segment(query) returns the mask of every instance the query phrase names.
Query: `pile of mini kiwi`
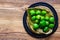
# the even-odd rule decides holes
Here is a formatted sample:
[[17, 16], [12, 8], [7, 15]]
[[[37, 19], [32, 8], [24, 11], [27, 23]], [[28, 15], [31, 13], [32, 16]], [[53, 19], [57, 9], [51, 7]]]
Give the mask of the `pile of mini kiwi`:
[[44, 30], [42, 31], [45, 32], [45, 33], [49, 31], [49, 29], [53, 29], [54, 27], [54, 23], [55, 19], [54, 21], [54, 16], [50, 14], [50, 12], [45, 9], [37, 8], [28, 8], [27, 13], [28, 11], [29, 17], [30, 19], [33, 24], [32, 25], [34, 30], [40, 29]]

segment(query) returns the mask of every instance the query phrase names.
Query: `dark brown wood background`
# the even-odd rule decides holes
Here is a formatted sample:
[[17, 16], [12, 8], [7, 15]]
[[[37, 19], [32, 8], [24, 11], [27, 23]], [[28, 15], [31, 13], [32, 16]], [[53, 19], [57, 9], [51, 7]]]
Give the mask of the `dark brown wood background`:
[[[0, 0], [0, 40], [60, 40], [60, 0]], [[57, 12], [59, 20], [57, 21], [59, 21], [59, 25], [57, 31], [52, 35], [50, 37], [37, 39], [38, 38], [34, 38], [29, 35], [28, 35], [23, 26], [23, 16], [25, 11], [25, 7], [26, 8], [32, 4], [37, 2], [46, 2], [50, 4], [54, 7]]]

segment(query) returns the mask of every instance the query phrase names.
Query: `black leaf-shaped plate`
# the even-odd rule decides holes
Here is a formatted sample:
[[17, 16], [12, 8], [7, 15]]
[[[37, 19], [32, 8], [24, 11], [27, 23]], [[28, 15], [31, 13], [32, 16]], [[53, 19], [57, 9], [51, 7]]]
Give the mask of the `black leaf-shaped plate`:
[[58, 27], [58, 17], [57, 13], [53, 7], [49, 4], [44, 2], [37, 2], [39, 3], [35, 3], [28, 7], [30, 8], [38, 6], [45, 6], [49, 8], [53, 13], [55, 20], [55, 25], [53, 29], [52, 28], [53, 31], [49, 34], [37, 34], [31, 31], [31, 30], [28, 26], [26, 21], [27, 19], [27, 11], [25, 11], [23, 18], [23, 23], [24, 27], [28, 34], [32, 36], [33, 37], [39, 38], [43, 38], [47, 37], [51, 35], [55, 32], [56, 32], [56, 31]]

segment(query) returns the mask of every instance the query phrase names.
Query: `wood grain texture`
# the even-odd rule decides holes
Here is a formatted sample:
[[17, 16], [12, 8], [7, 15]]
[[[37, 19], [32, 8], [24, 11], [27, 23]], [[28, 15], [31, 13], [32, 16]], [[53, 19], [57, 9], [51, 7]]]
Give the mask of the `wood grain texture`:
[[0, 40], [60, 40], [60, 1], [59, 0], [55, 0], [51, 1], [53, 0], [48, 1], [48, 0], [47, 1], [45, 0], [42, 2], [46, 2], [50, 4], [54, 7], [57, 12], [59, 20], [59, 25], [57, 31], [52, 35], [50, 37], [44, 38], [42, 39], [41, 37], [40, 39], [34, 38], [27, 34], [27, 33], [24, 28], [23, 23], [23, 17], [25, 10], [25, 8], [29, 8], [27, 7], [36, 2], [37, 2], [41, 1], [40, 2], [43, 0], [37, 0], [39, 1], [35, 0], [31, 1], [33, 0], [0, 0]]

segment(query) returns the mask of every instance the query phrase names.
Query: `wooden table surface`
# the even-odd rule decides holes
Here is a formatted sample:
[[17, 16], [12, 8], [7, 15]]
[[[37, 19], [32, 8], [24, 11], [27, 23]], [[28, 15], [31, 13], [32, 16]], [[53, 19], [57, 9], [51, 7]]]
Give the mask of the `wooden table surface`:
[[[60, 40], [60, 1], [58, 0], [0, 0], [0, 40]], [[36, 2], [42, 2], [40, 1], [46, 2], [50, 4], [54, 7], [57, 12], [59, 20], [58, 19], [59, 25], [57, 31], [52, 35], [46, 38], [39, 38], [39, 39], [31, 37], [29, 34], [28, 35], [24, 28], [23, 23], [23, 17], [25, 10], [25, 8], [29, 8], [27, 7]]]

